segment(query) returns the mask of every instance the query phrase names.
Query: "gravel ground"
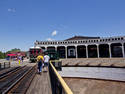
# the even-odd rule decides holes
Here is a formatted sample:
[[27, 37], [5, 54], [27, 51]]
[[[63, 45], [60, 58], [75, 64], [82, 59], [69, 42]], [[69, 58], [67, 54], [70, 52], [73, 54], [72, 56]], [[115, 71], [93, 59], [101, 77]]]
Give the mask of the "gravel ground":
[[19, 62], [17, 61], [10, 61], [10, 63], [11, 67], [24, 66], [24, 65], [31, 66], [35, 65], [37, 63], [31, 63], [30, 64], [29, 59], [25, 59], [24, 61], [19, 64]]

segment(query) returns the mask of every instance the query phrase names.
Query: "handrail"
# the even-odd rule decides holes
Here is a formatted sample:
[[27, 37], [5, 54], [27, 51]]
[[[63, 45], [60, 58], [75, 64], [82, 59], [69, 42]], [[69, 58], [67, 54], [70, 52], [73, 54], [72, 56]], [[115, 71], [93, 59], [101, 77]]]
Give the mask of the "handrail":
[[57, 71], [51, 62], [50, 60], [50, 65], [51, 65], [54, 71], [60, 82], [62, 86], [67, 94], [73, 94], [73, 93], [66, 83]]

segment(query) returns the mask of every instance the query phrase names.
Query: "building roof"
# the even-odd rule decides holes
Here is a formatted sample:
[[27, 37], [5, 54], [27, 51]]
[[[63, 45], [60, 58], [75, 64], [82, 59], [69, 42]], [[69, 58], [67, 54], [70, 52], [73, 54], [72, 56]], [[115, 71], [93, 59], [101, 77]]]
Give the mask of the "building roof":
[[7, 56], [16, 56], [16, 54], [7, 54]]
[[67, 39], [66, 40], [66, 41], [71, 40], [77, 40], [90, 39], [100, 39], [100, 37], [93, 37], [81, 36], [74, 36], [74, 37]]

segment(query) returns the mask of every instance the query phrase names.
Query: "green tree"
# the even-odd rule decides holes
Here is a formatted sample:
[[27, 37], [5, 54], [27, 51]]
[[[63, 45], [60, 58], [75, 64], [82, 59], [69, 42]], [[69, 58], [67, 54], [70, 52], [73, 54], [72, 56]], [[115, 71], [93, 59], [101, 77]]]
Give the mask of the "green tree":
[[4, 52], [3, 54], [0, 50], [0, 59], [4, 59], [6, 56]]
[[11, 50], [6, 52], [6, 54], [13, 52], [20, 52], [21, 50], [17, 48], [13, 48], [15, 49], [11, 49]]

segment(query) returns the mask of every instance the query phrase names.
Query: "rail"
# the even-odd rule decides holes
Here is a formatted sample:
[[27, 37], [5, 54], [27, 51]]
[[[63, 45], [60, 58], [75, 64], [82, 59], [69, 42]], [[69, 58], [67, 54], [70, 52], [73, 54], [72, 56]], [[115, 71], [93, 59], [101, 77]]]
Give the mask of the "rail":
[[26, 92], [30, 85], [32, 81], [35, 76], [36, 73], [35, 68], [36, 70], [36, 65], [32, 67], [26, 67], [26, 71], [22, 73], [19, 73], [19, 75], [18, 79], [15, 79], [15, 81], [6, 87], [4, 89], [2, 92], [2, 94], [11, 94], [15, 93], [26, 94]]
[[57, 71], [55, 67], [53, 65], [51, 61], [50, 62], [49, 67], [49, 71], [51, 80], [52, 94], [73, 94], [73, 93], [66, 83]]

